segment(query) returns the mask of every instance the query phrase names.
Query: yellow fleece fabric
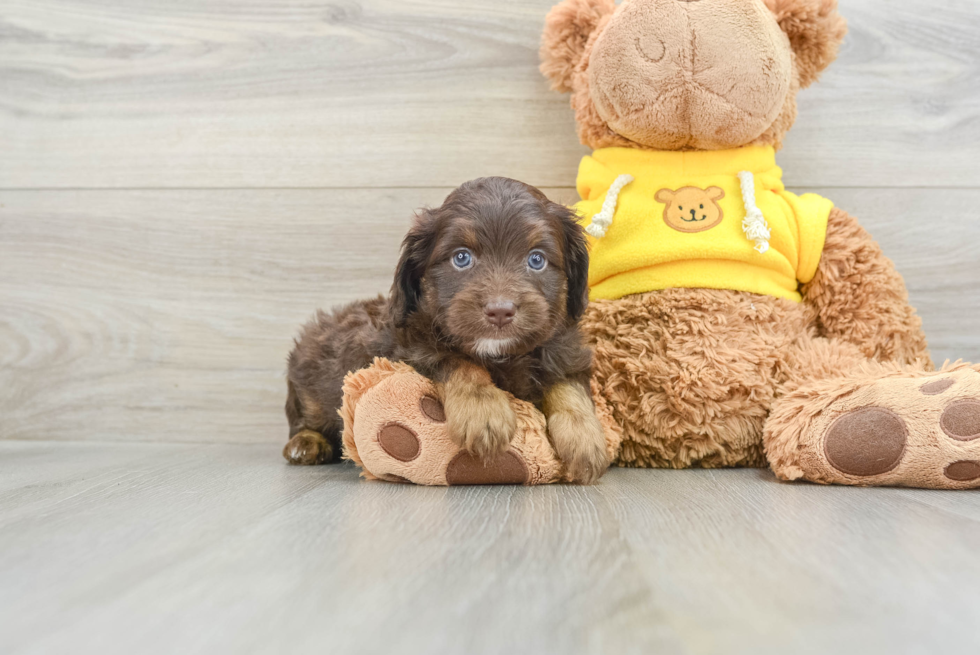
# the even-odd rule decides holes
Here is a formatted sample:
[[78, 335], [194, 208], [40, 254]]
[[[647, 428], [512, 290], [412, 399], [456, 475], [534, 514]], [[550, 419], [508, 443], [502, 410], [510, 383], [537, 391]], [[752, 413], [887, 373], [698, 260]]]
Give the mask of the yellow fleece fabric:
[[[743, 291], [800, 301], [799, 284], [809, 282], [815, 274], [824, 245], [832, 202], [816, 194], [795, 195], [785, 190], [773, 147], [751, 147], [723, 151], [701, 152], [664, 152], [625, 148], [601, 148], [582, 160], [576, 185], [582, 201], [575, 206], [585, 227], [602, 208], [608, 189], [620, 175], [627, 174], [635, 178], [619, 194], [611, 225], [603, 238], [589, 237], [591, 249], [589, 280], [591, 299], [615, 299], [632, 294], [671, 288], [707, 288]], [[673, 192], [686, 188], [690, 199], [691, 187], [705, 191], [694, 209], [701, 216], [706, 203], [715, 202], [724, 215], [719, 224], [699, 232], [685, 232], [670, 226], [664, 214], [670, 203], [657, 200], [669, 198]], [[754, 175], [755, 201], [771, 231], [768, 252], [760, 254], [741, 226], [746, 213], [738, 174], [746, 170]], [[710, 218], [702, 223], [692, 222], [693, 229], [712, 224]], [[720, 188], [725, 197], [712, 201]]]

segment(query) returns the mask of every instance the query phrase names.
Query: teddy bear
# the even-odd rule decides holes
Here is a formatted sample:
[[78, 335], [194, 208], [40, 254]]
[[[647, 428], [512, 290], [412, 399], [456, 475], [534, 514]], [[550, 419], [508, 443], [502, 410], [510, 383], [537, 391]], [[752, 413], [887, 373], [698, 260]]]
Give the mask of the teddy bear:
[[595, 351], [594, 388], [622, 433], [617, 464], [632, 467], [770, 467], [780, 479], [856, 485], [900, 485], [937, 488], [980, 487], [980, 367], [959, 362], [934, 371], [919, 318], [909, 303], [904, 280], [858, 220], [823, 197], [786, 192], [775, 156], [797, 115], [796, 97], [834, 60], [847, 28], [834, 0], [623, 0], [562, 0], [547, 16], [541, 47], [541, 70], [557, 91], [570, 93], [580, 141], [594, 151], [581, 162], [576, 186], [583, 201], [576, 205], [590, 235], [590, 305], [582, 326]]
[[[949, 489], [980, 488], [980, 366], [959, 362], [934, 370], [919, 319], [910, 304], [903, 278], [855, 218], [824, 197], [787, 192], [775, 156], [797, 115], [796, 98], [834, 60], [847, 28], [834, 0], [622, 0], [562, 0], [547, 16], [541, 47], [541, 69], [555, 90], [570, 93], [580, 141], [594, 151], [581, 161], [576, 187], [582, 199], [576, 207], [590, 240], [590, 303], [581, 326], [594, 351], [592, 393], [609, 448], [619, 466], [646, 468], [770, 467], [779, 479], [866, 486], [891, 485]], [[450, 442], [438, 417], [438, 388], [406, 366], [380, 361], [347, 377], [344, 411], [344, 455], [362, 465], [366, 477], [426, 484], [504, 483], [543, 484], [564, 479], [536, 409], [513, 402], [520, 424], [511, 449], [500, 461], [475, 463]]]

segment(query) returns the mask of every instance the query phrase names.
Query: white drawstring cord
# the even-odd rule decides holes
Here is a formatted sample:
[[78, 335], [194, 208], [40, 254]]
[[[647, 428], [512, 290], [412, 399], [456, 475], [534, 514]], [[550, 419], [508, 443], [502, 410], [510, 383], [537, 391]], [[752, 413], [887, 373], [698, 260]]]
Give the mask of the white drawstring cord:
[[632, 176], [625, 174], [617, 177], [611, 186], [606, 195], [601, 211], [593, 216], [590, 225], [584, 229], [587, 233], [597, 239], [604, 237], [613, 220], [615, 212], [619, 194], [623, 188], [634, 180]]
[[746, 214], [742, 224], [743, 231], [748, 239], [755, 242], [755, 249], [761, 254], [766, 253], [769, 248], [770, 228], [761, 211], [756, 205], [754, 175], [748, 171], [738, 173]]

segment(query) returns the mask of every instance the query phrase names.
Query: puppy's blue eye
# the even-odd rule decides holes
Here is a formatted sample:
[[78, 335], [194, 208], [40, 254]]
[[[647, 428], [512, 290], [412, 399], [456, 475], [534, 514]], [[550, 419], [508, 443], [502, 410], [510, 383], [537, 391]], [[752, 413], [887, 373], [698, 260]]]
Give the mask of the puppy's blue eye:
[[454, 266], [459, 269], [464, 269], [470, 266], [472, 262], [472, 255], [470, 251], [462, 248], [454, 253], [452, 260]]
[[548, 263], [544, 254], [539, 251], [532, 251], [528, 258], [528, 266], [535, 271], [540, 271], [544, 269]]

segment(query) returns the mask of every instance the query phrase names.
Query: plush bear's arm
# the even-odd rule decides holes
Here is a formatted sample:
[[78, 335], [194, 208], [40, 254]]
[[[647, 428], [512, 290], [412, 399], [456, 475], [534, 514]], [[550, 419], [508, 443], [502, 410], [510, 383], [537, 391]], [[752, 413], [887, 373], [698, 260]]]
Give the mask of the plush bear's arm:
[[921, 327], [921, 320], [910, 305], [904, 280], [877, 244], [852, 216], [835, 207], [830, 216], [825, 246], [816, 275], [802, 290], [804, 301], [816, 310], [820, 335], [851, 342], [860, 348], [866, 356], [882, 361], [894, 361], [909, 363], [919, 360], [931, 369], [926, 339]]

